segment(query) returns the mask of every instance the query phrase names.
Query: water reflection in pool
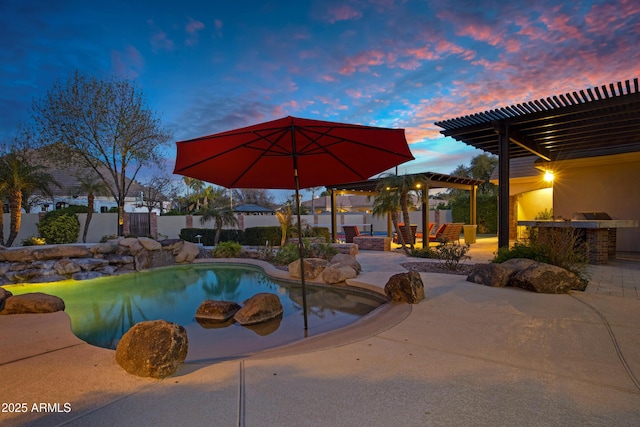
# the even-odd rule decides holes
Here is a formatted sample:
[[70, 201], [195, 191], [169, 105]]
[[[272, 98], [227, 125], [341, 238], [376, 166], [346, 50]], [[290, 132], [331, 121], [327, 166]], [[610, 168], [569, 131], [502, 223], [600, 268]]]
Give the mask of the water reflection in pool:
[[[115, 349], [120, 338], [132, 326], [140, 321], [162, 319], [180, 324], [186, 328], [189, 341], [188, 361], [233, 357], [290, 343], [304, 337], [301, 288], [294, 284], [272, 280], [257, 268], [216, 264], [200, 264], [166, 268], [126, 275], [76, 282], [65, 282], [8, 287], [14, 293], [43, 292], [59, 296], [65, 301], [66, 311], [71, 319], [73, 332], [80, 338], [97, 346]], [[339, 328], [351, 323], [373, 310], [385, 301], [382, 296], [336, 287], [307, 286], [309, 336]], [[283, 306], [282, 318], [249, 328], [234, 323], [227, 325], [198, 324], [194, 316], [199, 305], [206, 299], [233, 301], [240, 304], [260, 291], [278, 294]]]

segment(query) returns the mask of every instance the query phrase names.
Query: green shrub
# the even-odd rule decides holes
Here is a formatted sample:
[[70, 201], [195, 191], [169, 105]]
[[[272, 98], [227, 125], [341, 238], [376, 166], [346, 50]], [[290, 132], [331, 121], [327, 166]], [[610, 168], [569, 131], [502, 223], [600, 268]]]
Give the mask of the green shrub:
[[38, 229], [40, 237], [44, 238], [48, 244], [61, 244], [76, 243], [79, 235], [80, 227], [80, 223], [75, 213], [73, 213], [73, 209], [63, 209], [46, 213], [38, 225]]
[[548, 258], [543, 248], [536, 245], [526, 244], [522, 242], [515, 242], [511, 248], [499, 248], [493, 260], [496, 263], [501, 263], [514, 258], [525, 258], [535, 260], [535, 261], [548, 263]]
[[439, 255], [435, 248], [427, 247], [425, 248], [416, 248], [411, 252], [410, 256], [415, 257], [423, 258], [438, 259]]
[[331, 236], [330, 231], [328, 228], [324, 227], [312, 227], [310, 230], [310, 237], [323, 237], [325, 242], [330, 242], [331, 240]]
[[[198, 243], [197, 235], [201, 235], [200, 242], [205, 246], [214, 246], [214, 242], [216, 230], [208, 228], [185, 228], [180, 231], [179, 237], [183, 240], [195, 243]], [[220, 242], [231, 241], [239, 242], [241, 233], [239, 230], [231, 229], [221, 229]]]
[[458, 271], [460, 261], [471, 258], [467, 254], [470, 248], [469, 244], [462, 245], [456, 242], [443, 242], [434, 248], [430, 247], [418, 249], [419, 248], [414, 249], [410, 255], [410, 256], [424, 258], [437, 259], [442, 261], [446, 269], [453, 271]]
[[[324, 259], [329, 260], [339, 252], [332, 244], [328, 243], [312, 243], [308, 245], [309, 249], [307, 254], [305, 250], [305, 258], [306, 257], [320, 258]], [[303, 242], [305, 245], [305, 249], [307, 248], [307, 243], [303, 238]]]
[[47, 240], [43, 239], [45, 238], [32, 236], [22, 241], [22, 245], [25, 246], [30, 246], [45, 245]]
[[583, 282], [588, 282], [590, 276], [587, 270], [589, 248], [578, 230], [570, 228], [556, 228], [551, 231], [540, 234], [539, 230], [530, 234], [528, 243], [516, 242], [511, 249], [500, 248], [492, 262], [502, 262], [514, 258], [526, 258], [560, 267], [572, 272]]
[[463, 245], [457, 242], [444, 242], [437, 246], [436, 250], [439, 259], [443, 261], [446, 269], [453, 271], [459, 270], [459, 262], [466, 259], [470, 259], [470, 256], [466, 255], [470, 248], [470, 244], [467, 243]]
[[299, 249], [297, 244], [289, 243], [280, 247], [277, 252], [272, 262], [277, 265], [287, 265], [296, 260], [299, 259]]
[[213, 249], [212, 254], [213, 258], [239, 258], [242, 248], [240, 244], [236, 242], [232, 242], [228, 241], [229, 242], [221, 242]]
[[280, 245], [282, 234], [280, 226], [265, 226], [263, 227], [253, 227], [245, 229], [239, 240], [240, 244], [251, 246], [263, 246], [267, 244], [276, 245]]

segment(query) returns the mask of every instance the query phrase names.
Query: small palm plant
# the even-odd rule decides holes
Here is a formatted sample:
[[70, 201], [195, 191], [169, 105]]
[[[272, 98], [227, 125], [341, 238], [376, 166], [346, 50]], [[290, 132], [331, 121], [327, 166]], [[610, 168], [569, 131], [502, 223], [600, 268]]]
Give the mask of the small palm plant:
[[216, 227], [216, 232], [214, 238], [214, 245], [218, 244], [223, 226], [233, 226], [237, 224], [237, 219], [230, 207], [230, 202], [228, 198], [223, 196], [221, 197], [217, 197], [209, 201], [208, 205], [202, 210], [202, 216], [199, 220], [203, 226], [207, 221], [213, 220]]
[[11, 152], [0, 158], [0, 190], [8, 198], [10, 213], [10, 232], [5, 246], [11, 246], [18, 234], [20, 229], [22, 216], [21, 212], [23, 201], [23, 193], [32, 193], [35, 189], [52, 198], [51, 186], [61, 187], [50, 174], [45, 172], [43, 167], [34, 164], [24, 153], [17, 152]]

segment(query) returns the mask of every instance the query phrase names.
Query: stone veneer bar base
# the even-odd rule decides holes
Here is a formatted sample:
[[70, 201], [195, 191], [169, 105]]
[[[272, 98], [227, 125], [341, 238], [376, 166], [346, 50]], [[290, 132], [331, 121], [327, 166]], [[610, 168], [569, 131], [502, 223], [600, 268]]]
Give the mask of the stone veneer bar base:
[[391, 237], [360, 236], [360, 237], [353, 237], [353, 243], [357, 245], [360, 250], [385, 251], [391, 251]]

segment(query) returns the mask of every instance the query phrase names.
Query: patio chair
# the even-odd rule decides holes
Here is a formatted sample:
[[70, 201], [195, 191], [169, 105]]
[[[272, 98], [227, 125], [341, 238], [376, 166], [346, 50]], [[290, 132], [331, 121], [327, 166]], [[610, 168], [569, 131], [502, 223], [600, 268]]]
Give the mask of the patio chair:
[[[403, 223], [400, 224], [398, 224], [398, 226], [400, 230], [404, 239], [405, 244], [410, 244], [411, 242], [410, 238], [407, 234], [406, 230]], [[412, 236], [412, 240], [414, 244], [416, 243], [417, 229], [417, 225], [411, 223], [410, 227]], [[400, 243], [398, 237], [396, 233], [394, 233], [394, 243]]]
[[460, 242], [460, 235], [463, 229], [463, 223], [447, 223], [440, 226], [440, 227], [436, 232], [434, 236], [430, 236], [429, 240], [441, 242], [454, 241]]
[[343, 225], [342, 227], [344, 231], [345, 237], [345, 242], [348, 243], [353, 243], [353, 239], [354, 237], [358, 237], [361, 235], [359, 231], [358, 226], [345, 226]]

